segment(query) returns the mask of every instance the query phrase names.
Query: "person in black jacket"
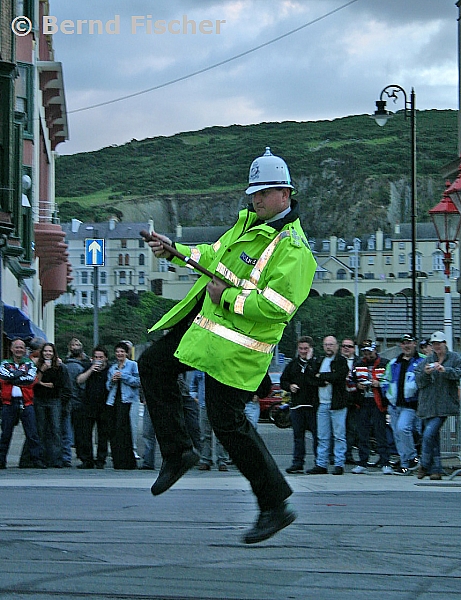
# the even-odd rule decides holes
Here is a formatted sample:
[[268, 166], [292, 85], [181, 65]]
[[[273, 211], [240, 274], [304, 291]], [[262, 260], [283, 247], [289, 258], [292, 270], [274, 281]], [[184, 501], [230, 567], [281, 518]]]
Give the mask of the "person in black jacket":
[[[80, 458], [82, 462], [77, 468], [84, 469], [91, 469], [95, 467], [102, 470], [105, 465], [108, 453], [109, 423], [109, 416], [106, 404], [108, 393], [106, 385], [109, 367], [107, 350], [104, 346], [98, 345], [93, 349], [91, 365], [87, 370], [79, 374], [76, 379], [77, 384], [84, 387], [84, 392], [82, 398], [81, 424], [82, 428], [81, 433]], [[94, 459], [93, 444], [93, 431], [96, 425], [97, 431], [97, 448], [96, 459]]]
[[332, 474], [341, 476], [344, 472], [347, 445], [346, 440], [346, 426], [347, 404], [346, 379], [348, 375], [348, 367], [347, 360], [338, 352], [339, 348], [337, 340], [334, 336], [328, 336], [324, 338], [323, 344], [325, 355], [321, 362], [319, 372], [315, 375], [319, 385], [319, 407], [317, 411], [317, 427], [318, 441], [316, 465], [305, 473], [312, 475], [328, 473], [328, 468], [332, 438], [334, 442], [334, 467]]
[[291, 466], [286, 469], [288, 474], [304, 473], [304, 463], [306, 451], [305, 440], [306, 431], [310, 431], [313, 437], [313, 449], [315, 458], [317, 451], [317, 428], [316, 415], [318, 404], [318, 382], [315, 377], [320, 367], [320, 360], [314, 356], [313, 339], [309, 336], [303, 336], [298, 339], [297, 348], [297, 356], [285, 368], [282, 374], [280, 383], [282, 388], [291, 394], [290, 409], [290, 414], [293, 431], [293, 461]]

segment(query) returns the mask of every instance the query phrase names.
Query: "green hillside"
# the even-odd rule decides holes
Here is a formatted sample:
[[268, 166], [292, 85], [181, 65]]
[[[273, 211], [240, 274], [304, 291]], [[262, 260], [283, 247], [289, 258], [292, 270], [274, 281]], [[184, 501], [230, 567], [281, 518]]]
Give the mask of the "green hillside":
[[[102, 220], [114, 212], [113, 204], [123, 198], [124, 202], [138, 202], [147, 196], [159, 198], [176, 195], [192, 198], [199, 195], [240, 197], [244, 188], [249, 166], [253, 158], [263, 153], [266, 145], [286, 159], [299, 192], [303, 220], [309, 220], [311, 234], [319, 235], [333, 233], [346, 235], [351, 231], [391, 226], [391, 186], [402, 198], [393, 200], [401, 205], [402, 214], [396, 214], [396, 220], [408, 220], [408, 212], [405, 206], [410, 175], [410, 125], [400, 112], [382, 128], [366, 115], [352, 116], [330, 121], [266, 123], [248, 126], [211, 127], [195, 132], [187, 132], [168, 137], [157, 137], [106, 148], [99, 151], [59, 157], [57, 161], [56, 188], [61, 218], [64, 222], [78, 215], [80, 219]], [[419, 220], [426, 220], [426, 211], [439, 201], [444, 188], [440, 169], [457, 155], [457, 112], [431, 110], [417, 112], [417, 153]], [[188, 221], [186, 212], [180, 219], [183, 226], [198, 224]], [[120, 208], [115, 211], [123, 219]], [[368, 216], [364, 225], [364, 211]]]

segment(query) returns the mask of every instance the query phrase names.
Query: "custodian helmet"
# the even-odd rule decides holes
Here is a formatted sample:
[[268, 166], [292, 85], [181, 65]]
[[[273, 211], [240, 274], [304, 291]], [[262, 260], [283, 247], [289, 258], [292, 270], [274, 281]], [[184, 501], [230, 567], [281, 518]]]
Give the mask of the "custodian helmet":
[[246, 191], [246, 194], [250, 195], [267, 188], [284, 187], [294, 189], [292, 184], [288, 167], [284, 160], [278, 156], [274, 156], [270, 151], [270, 147], [266, 147], [264, 155], [255, 159], [250, 166], [249, 179], [249, 186]]

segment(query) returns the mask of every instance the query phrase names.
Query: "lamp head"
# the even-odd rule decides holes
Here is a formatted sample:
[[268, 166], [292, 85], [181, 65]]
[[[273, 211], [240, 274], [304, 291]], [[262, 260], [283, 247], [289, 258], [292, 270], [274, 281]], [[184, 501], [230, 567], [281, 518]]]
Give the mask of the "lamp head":
[[377, 108], [373, 115], [369, 118], [373, 118], [379, 126], [383, 126], [387, 123], [388, 119], [393, 116], [391, 112], [386, 110], [386, 101], [382, 100], [379, 100], [375, 103]]

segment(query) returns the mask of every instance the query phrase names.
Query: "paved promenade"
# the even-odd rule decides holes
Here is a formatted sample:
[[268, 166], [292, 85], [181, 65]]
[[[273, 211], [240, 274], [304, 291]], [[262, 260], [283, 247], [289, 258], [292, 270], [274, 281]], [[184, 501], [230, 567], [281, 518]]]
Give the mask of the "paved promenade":
[[[0, 598], [46, 600], [52, 598], [92, 600], [123, 599], [147, 599], [322, 600], [403, 599], [440, 600], [461, 599], [461, 480], [434, 482], [408, 477], [386, 476], [374, 469], [366, 475], [287, 476], [294, 490], [292, 503], [299, 515], [294, 524], [264, 543], [248, 547], [241, 543], [241, 536], [258, 514], [248, 484], [232, 466], [228, 473], [190, 471], [167, 493], [154, 499], [148, 490], [157, 473], [147, 471], [119, 472], [112, 469], [85, 471], [74, 469], [23, 470], [16, 467], [21, 439], [18, 427], [7, 471], [0, 471]], [[261, 433], [283, 469], [291, 463], [291, 430], [277, 430], [273, 425], [261, 424]]]

